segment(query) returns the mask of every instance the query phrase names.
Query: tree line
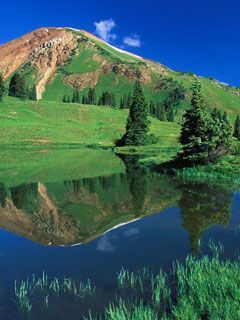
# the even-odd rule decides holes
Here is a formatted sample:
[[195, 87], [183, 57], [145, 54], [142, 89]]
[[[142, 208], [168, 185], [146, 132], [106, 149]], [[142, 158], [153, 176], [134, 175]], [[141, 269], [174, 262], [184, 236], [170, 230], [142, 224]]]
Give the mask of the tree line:
[[71, 96], [64, 94], [62, 101], [65, 103], [78, 103], [91, 105], [106, 106], [110, 106], [114, 108], [116, 107], [116, 97], [114, 93], [112, 92], [106, 91], [108, 90], [103, 91], [99, 98], [97, 99], [96, 95], [95, 88], [89, 88], [87, 93], [82, 95], [82, 97], [77, 89], [74, 90], [72, 96]]

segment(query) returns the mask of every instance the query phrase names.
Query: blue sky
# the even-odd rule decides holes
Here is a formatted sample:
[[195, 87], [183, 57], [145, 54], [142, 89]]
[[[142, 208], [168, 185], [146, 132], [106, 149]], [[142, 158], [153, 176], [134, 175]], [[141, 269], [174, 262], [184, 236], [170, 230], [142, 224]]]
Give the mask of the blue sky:
[[240, 87], [240, 1], [234, 0], [154, 0], [120, 0], [66, 0], [16, 1], [1, 2], [0, 19], [1, 23], [0, 40], [1, 44], [42, 26], [67, 26], [79, 29], [83, 29], [96, 33], [115, 45], [148, 58], [156, 60], [176, 70], [193, 72], [205, 76], [211, 76], [219, 80]]

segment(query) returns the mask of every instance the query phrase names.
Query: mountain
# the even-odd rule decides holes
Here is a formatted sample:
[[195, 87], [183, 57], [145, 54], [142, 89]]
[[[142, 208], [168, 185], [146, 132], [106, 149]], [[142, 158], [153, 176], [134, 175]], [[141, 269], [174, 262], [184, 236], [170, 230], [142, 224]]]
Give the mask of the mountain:
[[[97, 99], [105, 89], [115, 93], [118, 106], [122, 96], [132, 91], [133, 85], [139, 70], [141, 82], [143, 83], [148, 101], [152, 100], [156, 102], [165, 100], [170, 95], [174, 95], [176, 88], [184, 91], [185, 99], [179, 99], [176, 112], [180, 118], [184, 109], [189, 106], [191, 95], [191, 87], [197, 76], [191, 73], [174, 71], [159, 63], [143, 58], [114, 47], [99, 39], [95, 36], [85, 31], [68, 28], [41, 28], [0, 46], [0, 70], [7, 82], [14, 72], [21, 71], [25, 76], [28, 87], [36, 83], [38, 99], [57, 101], [62, 101], [63, 95], [71, 95], [76, 87], [82, 94], [86, 93], [89, 87], [95, 87]], [[228, 86], [211, 78], [198, 77], [202, 85], [204, 95], [209, 108], [216, 107], [228, 112], [232, 120], [240, 109], [240, 89]]]

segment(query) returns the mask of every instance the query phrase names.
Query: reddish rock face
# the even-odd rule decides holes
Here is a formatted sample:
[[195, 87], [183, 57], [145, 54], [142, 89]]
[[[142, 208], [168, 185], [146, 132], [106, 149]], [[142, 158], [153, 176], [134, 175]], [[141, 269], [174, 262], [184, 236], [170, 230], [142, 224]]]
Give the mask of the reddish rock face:
[[[93, 35], [83, 30], [76, 31], [68, 28], [41, 28], [0, 46], [0, 71], [5, 79], [17, 70], [24, 67], [28, 64], [36, 70], [34, 81], [36, 85], [37, 98], [41, 99], [47, 83], [51, 81], [56, 73], [58, 67], [63, 65], [75, 54], [81, 55], [81, 49], [92, 51], [93, 55], [92, 59], [100, 65], [95, 71], [79, 73], [74, 73], [63, 77], [63, 83], [73, 88], [77, 86], [79, 90], [96, 86], [101, 75], [111, 73], [125, 77], [127, 81], [132, 82], [136, 80], [136, 70], [127, 64], [118, 62], [113, 53], [111, 59], [107, 58], [101, 52], [98, 48], [98, 44], [105, 42]], [[142, 58], [114, 47], [105, 43], [107, 53], [120, 51], [125, 53], [125, 55], [133, 57], [144, 63], [139, 66], [142, 82], [146, 85], [151, 82], [151, 74], [153, 71], [157, 74], [163, 74], [165, 69], [160, 66], [160, 64], [152, 63]], [[85, 38], [85, 42], [79, 48], [79, 40]]]
[[42, 28], [29, 33], [19, 38], [1, 46], [0, 47], [0, 71], [3, 75], [6, 78], [23, 65], [28, 62], [38, 70], [39, 80], [37, 86], [37, 95], [40, 99], [44, 89], [45, 85], [51, 78], [54, 74], [57, 67], [65, 62], [68, 58], [72, 51], [77, 45], [77, 40], [78, 36], [64, 28]]

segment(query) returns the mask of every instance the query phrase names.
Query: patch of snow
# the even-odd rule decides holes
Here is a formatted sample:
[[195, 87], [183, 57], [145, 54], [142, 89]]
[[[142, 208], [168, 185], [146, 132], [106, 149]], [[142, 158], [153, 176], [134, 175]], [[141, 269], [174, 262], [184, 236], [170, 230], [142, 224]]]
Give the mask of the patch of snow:
[[103, 233], [102, 235], [104, 235], [115, 229], [116, 229], [125, 225], [127, 225], [137, 221], [141, 219], [142, 218], [137, 218], [135, 219], [134, 219], [125, 223], [122, 223], [115, 226]]
[[102, 42], [104, 42], [109, 46], [115, 50], [122, 53], [127, 54], [127, 55], [135, 57], [139, 59], [143, 60], [143, 58], [137, 55], [124, 50], [116, 47], [112, 45], [111, 45], [108, 43], [104, 41]]
[[67, 27], [67, 29], [69, 29], [75, 31], [81, 31], [79, 29]]

